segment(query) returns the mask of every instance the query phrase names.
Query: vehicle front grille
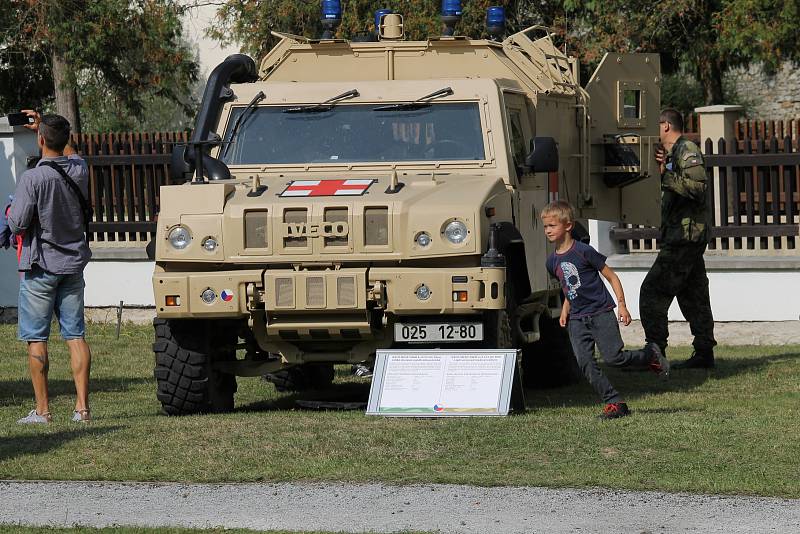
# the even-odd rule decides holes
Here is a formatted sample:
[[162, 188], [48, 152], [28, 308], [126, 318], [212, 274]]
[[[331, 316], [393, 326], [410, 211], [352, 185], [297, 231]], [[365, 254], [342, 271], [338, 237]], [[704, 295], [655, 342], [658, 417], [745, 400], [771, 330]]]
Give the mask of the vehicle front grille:
[[389, 242], [388, 219], [388, 207], [369, 207], [364, 209], [364, 233], [366, 246], [386, 246]]
[[323, 277], [313, 276], [309, 276], [306, 280], [306, 306], [310, 308], [318, 308], [325, 307], [325, 280]]
[[[298, 208], [296, 209], [287, 209], [284, 213], [284, 222], [286, 225], [297, 224], [305, 225], [308, 221], [308, 208]], [[308, 237], [284, 237], [284, 248], [304, 248], [308, 246]]]
[[267, 248], [268, 244], [268, 210], [254, 210], [245, 212], [244, 216], [245, 230], [245, 248]]
[[[348, 223], [348, 208], [326, 208], [324, 212], [324, 221], [327, 223]], [[324, 244], [326, 247], [335, 246], [347, 246], [349, 241], [348, 236], [332, 236], [334, 237], [324, 237]]]
[[278, 307], [285, 308], [294, 307], [294, 289], [293, 278], [275, 278], [275, 287], [276, 303]]
[[337, 303], [339, 307], [355, 307], [356, 303], [356, 287], [355, 278], [350, 276], [342, 277], [337, 278]]

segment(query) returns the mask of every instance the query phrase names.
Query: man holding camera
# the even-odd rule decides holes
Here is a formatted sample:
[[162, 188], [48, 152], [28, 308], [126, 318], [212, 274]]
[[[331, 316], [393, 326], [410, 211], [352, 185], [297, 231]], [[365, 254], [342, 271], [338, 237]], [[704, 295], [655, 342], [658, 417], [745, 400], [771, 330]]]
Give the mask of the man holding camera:
[[672, 369], [691, 368], [711, 368], [715, 366], [713, 348], [716, 344], [713, 333], [714, 324], [709, 295], [709, 284], [703, 256], [708, 242], [709, 216], [705, 165], [698, 146], [683, 136], [683, 117], [677, 110], [667, 109], [660, 114], [659, 129], [661, 146], [654, 156], [661, 167], [662, 215], [660, 252], [642, 284], [640, 292], [640, 313], [647, 343], [654, 342], [665, 352], [668, 335], [668, 309], [676, 296], [681, 311], [689, 323], [693, 337], [694, 353], [688, 360], [674, 364]]
[[47, 344], [53, 312], [58, 319], [61, 334], [69, 349], [77, 397], [72, 421], [85, 422], [90, 419], [88, 399], [91, 352], [85, 339], [83, 271], [91, 255], [85, 234], [86, 208], [89, 195], [88, 166], [69, 144], [70, 123], [58, 114], [41, 116], [33, 110], [23, 110], [33, 121], [25, 127], [37, 132], [37, 141], [42, 157], [39, 163], [20, 177], [8, 216], [8, 226], [15, 235], [22, 235], [19, 269], [21, 273], [18, 314], [18, 338], [27, 342], [29, 365], [37, 407], [17, 422], [24, 425], [51, 422], [47, 380], [49, 366]]

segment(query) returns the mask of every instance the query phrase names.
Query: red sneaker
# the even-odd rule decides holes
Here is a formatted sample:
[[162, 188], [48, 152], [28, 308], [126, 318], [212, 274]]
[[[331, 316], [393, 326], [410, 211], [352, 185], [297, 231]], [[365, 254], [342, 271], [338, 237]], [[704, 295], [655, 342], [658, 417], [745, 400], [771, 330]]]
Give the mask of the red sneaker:
[[630, 412], [628, 408], [626, 403], [622, 402], [618, 403], [610, 403], [606, 404], [601, 415], [597, 417], [602, 420], [612, 419], [624, 417], [630, 415]]

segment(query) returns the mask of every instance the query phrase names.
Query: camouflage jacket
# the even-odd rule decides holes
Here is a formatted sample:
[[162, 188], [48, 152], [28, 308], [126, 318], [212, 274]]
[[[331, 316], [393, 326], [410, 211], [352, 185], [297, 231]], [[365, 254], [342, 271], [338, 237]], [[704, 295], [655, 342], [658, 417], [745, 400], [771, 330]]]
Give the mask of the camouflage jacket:
[[676, 141], [666, 158], [666, 168], [661, 176], [662, 206], [661, 238], [664, 244], [696, 243], [708, 241], [708, 227], [710, 223], [708, 219], [706, 171], [702, 155], [696, 144], [681, 136]]

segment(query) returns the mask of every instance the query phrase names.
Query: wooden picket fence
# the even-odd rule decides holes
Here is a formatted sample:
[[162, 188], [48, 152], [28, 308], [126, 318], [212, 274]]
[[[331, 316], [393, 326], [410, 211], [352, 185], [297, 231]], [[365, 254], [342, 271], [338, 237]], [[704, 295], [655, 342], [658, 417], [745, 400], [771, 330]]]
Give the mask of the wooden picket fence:
[[736, 138], [741, 144], [745, 139], [749, 139], [754, 143], [760, 140], [768, 143], [773, 139], [777, 139], [780, 144], [787, 137], [791, 139], [796, 151], [800, 140], [800, 118], [796, 119], [778, 120], [744, 120], [736, 121], [734, 128]]
[[[708, 250], [727, 255], [800, 255], [798, 243], [800, 239], [800, 157], [796, 141], [787, 135], [781, 142], [774, 136], [767, 142], [763, 139], [719, 139], [716, 144], [709, 138], [704, 144], [704, 156], [710, 191], [708, 201], [714, 224], [710, 231], [712, 239]], [[612, 236], [622, 249], [632, 252], [655, 252], [658, 248], [658, 229], [628, 225], [613, 229]]]
[[[709, 201], [715, 220], [709, 249], [722, 254], [746, 255], [773, 254], [798, 254], [798, 241], [800, 174], [800, 120], [784, 121], [743, 121], [736, 123], [737, 138], [715, 143], [706, 139], [704, 146], [706, 166], [712, 190]], [[159, 186], [172, 183], [169, 171], [173, 146], [189, 141], [189, 132], [134, 133], [73, 134], [72, 143], [87, 161], [90, 169], [90, 193], [95, 216], [89, 228], [93, 246], [115, 247], [124, 246], [143, 246], [153, 237], [160, 204]], [[622, 248], [632, 252], [652, 252], [658, 250], [657, 229], [626, 226], [620, 226], [611, 233]], [[695, 115], [687, 117], [687, 131], [697, 130], [698, 124]], [[777, 134], [785, 134], [780, 140]]]
[[160, 203], [159, 186], [171, 183], [169, 172], [171, 154], [174, 144], [188, 141], [188, 132], [170, 132], [148, 133], [136, 132], [130, 133], [74, 134], [70, 142], [86, 160], [90, 170], [90, 194], [95, 216], [89, 226], [90, 239], [94, 246], [142, 246], [148, 242], [154, 233]]

